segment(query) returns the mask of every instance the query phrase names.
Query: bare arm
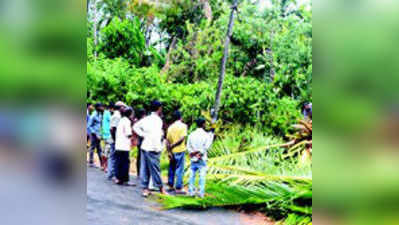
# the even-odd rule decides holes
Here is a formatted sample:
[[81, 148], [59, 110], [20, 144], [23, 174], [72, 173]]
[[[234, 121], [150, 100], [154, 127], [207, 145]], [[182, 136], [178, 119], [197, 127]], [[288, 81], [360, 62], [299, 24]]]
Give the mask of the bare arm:
[[199, 154], [200, 152], [194, 149], [194, 147], [193, 147], [191, 138], [189, 136], [188, 140], [187, 147], [189, 154], [189, 155], [191, 158]]
[[170, 149], [173, 150], [173, 148], [174, 148], [180, 145], [184, 142], [186, 137], [182, 137], [179, 141], [174, 144], [170, 145]]
[[146, 136], [145, 135], [145, 134], [144, 130], [142, 126], [143, 124], [143, 120], [136, 122], [133, 127], [134, 132], [139, 136], [142, 137]]

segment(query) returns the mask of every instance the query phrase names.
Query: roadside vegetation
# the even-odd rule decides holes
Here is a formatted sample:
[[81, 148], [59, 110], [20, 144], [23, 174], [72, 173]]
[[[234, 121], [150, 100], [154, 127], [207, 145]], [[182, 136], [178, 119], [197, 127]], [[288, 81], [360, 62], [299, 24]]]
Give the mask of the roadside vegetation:
[[[222, 92], [220, 109], [216, 123], [216, 139], [209, 153], [207, 186], [205, 199], [170, 196], [161, 196], [160, 200], [165, 208], [189, 208], [230, 207], [254, 209], [261, 211], [281, 224], [311, 224], [312, 208], [312, 121], [303, 121], [302, 106], [307, 102], [312, 102], [312, 21], [311, 4], [306, 1], [286, 0], [258, 1], [252, 0], [239, 0], [230, 43]], [[87, 71], [87, 98], [89, 102], [108, 102], [124, 101], [136, 108], [147, 107], [152, 100], [157, 99], [165, 104], [164, 111], [166, 123], [174, 110], [180, 109], [186, 122], [193, 128], [193, 121], [200, 115], [206, 117], [210, 126], [222, 59], [224, 55], [224, 45], [233, 2], [220, 0], [160, 0], [156, 1], [148, 0], [92, 0], [88, 2]]]

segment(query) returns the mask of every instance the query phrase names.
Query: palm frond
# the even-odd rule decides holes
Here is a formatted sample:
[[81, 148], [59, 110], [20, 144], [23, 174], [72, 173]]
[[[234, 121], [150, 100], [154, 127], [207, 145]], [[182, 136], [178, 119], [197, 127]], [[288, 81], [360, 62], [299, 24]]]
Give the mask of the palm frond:
[[[287, 154], [290, 154], [297, 151], [307, 144], [305, 141], [301, 142], [293, 142], [285, 143], [280, 139], [269, 137], [255, 130], [243, 130], [236, 127], [232, 127], [230, 132], [226, 132], [223, 137], [216, 140], [212, 148], [208, 153], [209, 158], [207, 163], [208, 169], [207, 176], [206, 197], [202, 199], [182, 196], [178, 197], [172, 196], [160, 196], [160, 200], [165, 208], [174, 208], [178, 207], [191, 208], [200, 208], [234, 206], [256, 205], [260, 209], [264, 209], [265, 211], [276, 210], [287, 218], [287, 222], [296, 219], [286, 217], [291, 213], [304, 216], [297, 219], [301, 221], [307, 221], [312, 212], [311, 200], [312, 198], [312, 176], [311, 165], [298, 166], [299, 161], [298, 157], [283, 157]], [[293, 145], [295, 148], [287, 148]]]

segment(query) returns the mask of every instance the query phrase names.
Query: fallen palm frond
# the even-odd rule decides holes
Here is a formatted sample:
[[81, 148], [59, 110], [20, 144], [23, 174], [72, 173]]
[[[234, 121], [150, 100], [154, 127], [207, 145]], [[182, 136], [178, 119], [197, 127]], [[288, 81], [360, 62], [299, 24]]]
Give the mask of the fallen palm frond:
[[312, 223], [312, 218], [308, 216], [303, 216], [295, 214], [289, 214], [286, 219], [285, 219], [282, 221], [277, 223], [276, 225], [311, 225]]
[[[174, 208], [178, 207], [195, 208], [222, 207], [231, 206], [242, 207], [255, 205], [259, 209], [269, 212], [277, 212], [280, 216], [276, 218], [286, 218], [287, 222], [292, 221], [294, 217], [287, 217], [291, 213], [299, 216], [298, 220], [306, 221], [312, 213], [312, 178], [311, 165], [298, 166], [299, 157], [284, 157], [291, 152], [299, 150], [308, 143], [303, 139], [294, 139], [285, 144], [281, 139], [272, 138], [254, 130], [236, 128], [232, 127], [229, 132], [225, 132], [222, 139], [216, 140], [209, 154], [206, 192], [207, 196], [203, 199], [188, 197], [161, 196], [161, 201], [165, 208]], [[311, 132], [311, 125], [302, 125], [303, 129]], [[292, 150], [287, 152], [288, 148]]]
[[312, 197], [311, 192], [307, 191], [299, 191], [287, 185], [279, 183], [271, 183], [267, 188], [263, 187], [257, 187], [247, 188], [237, 185], [228, 185], [224, 183], [219, 183], [211, 182], [207, 184], [207, 194], [204, 199], [185, 196], [168, 196], [160, 195], [160, 200], [166, 209], [177, 208], [198, 208], [221, 207], [243, 206], [248, 205], [258, 205], [259, 208], [267, 210], [268, 209], [287, 211], [298, 212], [310, 215], [312, 213], [309, 207], [294, 205], [294, 201], [298, 199], [308, 199]]
[[220, 157], [212, 158], [209, 160], [210, 162], [214, 161], [218, 161], [222, 160], [231, 159], [242, 157], [248, 155], [255, 154], [259, 152], [262, 153], [267, 150], [273, 148], [277, 148], [287, 146], [284, 144], [275, 144], [273, 145], [263, 146], [256, 148], [251, 149], [247, 151], [239, 152], [233, 154], [221, 156]]
[[312, 120], [303, 120], [296, 124], [292, 126], [298, 130], [294, 135], [289, 135], [287, 136], [291, 139], [290, 143], [290, 147], [288, 149], [288, 153], [284, 155], [284, 158], [287, 158], [292, 157], [296, 155], [301, 156], [300, 159], [300, 164], [308, 164], [311, 162], [312, 146]]
[[[235, 174], [230, 172], [232, 171], [237, 172], [241, 172], [245, 169], [233, 167], [223, 167], [222, 169], [228, 170], [230, 173], [223, 174], [219, 173], [213, 175], [209, 175], [209, 177], [215, 179], [220, 180], [224, 182], [230, 180], [234, 184], [249, 184], [264, 183], [272, 181], [277, 181], [289, 183], [296, 182], [312, 183], [312, 179], [307, 177], [295, 176], [273, 175], [268, 174], [264, 173], [249, 173], [246, 171], [242, 173]], [[216, 165], [212, 167], [217, 167]]]

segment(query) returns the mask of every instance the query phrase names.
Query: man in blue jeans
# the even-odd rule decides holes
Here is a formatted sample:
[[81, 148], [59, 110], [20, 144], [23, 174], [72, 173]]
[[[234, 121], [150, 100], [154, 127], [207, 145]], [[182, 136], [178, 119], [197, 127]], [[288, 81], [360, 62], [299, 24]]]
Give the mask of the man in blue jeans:
[[95, 110], [91, 115], [89, 119], [88, 127], [90, 134], [90, 142], [91, 142], [89, 158], [89, 165], [90, 167], [94, 167], [93, 158], [95, 149], [97, 150], [97, 154], [100, 162], [100, 168], [103, 164], [101, 155], [102, 151], [100, 143], [101, 139], [101, 134], [102, 116], [104, 109], [102, 104], [101, 103], [97, 103], [96, 105], [95, 103]]
[[169, 195], [164, 188], [163, 183], [161, 178], [160, 163], [160, 159], [161, 153], [165, 146], [164, 145], [163, 136], [164, 138], [163, 127], [163, 122], [161, 118], [162, 110], [162, 103], [158, 101], [153, 101], [151, 104], [151, 111], [152, 113], [134, 124], [133, 129], [137, 135], [143, 138], [143, 141], [141, 145], [142, 152], [141, 159], [141, 164], [140, 175], [141, 185], [143, 189], [142, 196], [147, 197], [151, 194], [149, 185], [150, 183], [150, 177], [153, 182], [154, 187], [158, 189], [163, 195]]
[[175, 177], [176, 179], [176, 194], [186, 194], [183, 190], [183, 182], [184, 168], [186, 145], [185, 141], [187, 134], [187, 126], [182, 120], [182, 114], [178, 111], [173, 112], [173, 119], [175, 122], [168, 128], [167, 135], [167, 147], [169, 159], [170, 159], [168, 175], [168, 182], [169, 190], [174, 191]]
[[196, 173], [199, 172], [199, 197], [203, 198], [205, 194], [206, 173], [207, 169], [206, 161], [207, 159], [207, 151], [211, 146], [213, 141], [214, 135], [214, 129], [211, 130], [211, 132], [205, 132], [205, 119], [200, 118], [196, 121], [197, 125], [197, 128], [188, 138], [187, 148], [190, 155], [191, 163], [191, 172], [189, 182], [189, 196], [195, 196], [195, 183]]

